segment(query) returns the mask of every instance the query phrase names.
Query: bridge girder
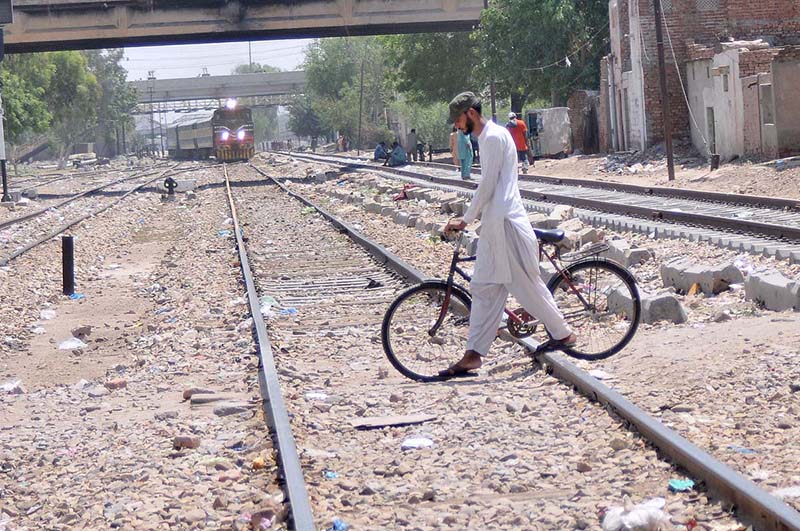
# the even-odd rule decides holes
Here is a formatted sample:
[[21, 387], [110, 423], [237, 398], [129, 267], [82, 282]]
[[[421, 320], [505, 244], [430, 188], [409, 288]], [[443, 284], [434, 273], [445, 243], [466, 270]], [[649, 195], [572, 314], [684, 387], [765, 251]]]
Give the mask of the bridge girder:
[[265, 73], [168, 79], [156, 79], [130, 82], [129, 85], [136, 89], [139, 103], [200, 100], [207, 99], [220, 99], [265, 96], [300, 93], [305, 89], [306, 76], [304, 71]]
[[468, 30], [479, 21], [483, 0], [146, 0], [14, 0], [14, 23], [5, 27], [5, 46], [8, 53], [126, 46], [288, 38], [296, 38]]

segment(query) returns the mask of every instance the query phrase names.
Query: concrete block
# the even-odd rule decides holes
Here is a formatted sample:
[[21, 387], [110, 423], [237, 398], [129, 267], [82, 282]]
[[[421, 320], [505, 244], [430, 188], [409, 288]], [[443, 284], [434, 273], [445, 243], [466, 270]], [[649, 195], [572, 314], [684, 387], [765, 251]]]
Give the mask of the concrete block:
[[541, 277], [545, 284], [546, 284], [550, 281], [552, 277], [556, 275], [556, 270], [554, 266], [548, 261], [541, 261], [539, 264], [539, 268]]
[[379, 203], [372, 201], [364, 201], [364, 207], [367, 212], [372, 213], [379, 214], [384, 207], [384, 206]]
[[397, 211], [397, 209], [392, 207], [386, 206], [385, 206], [381, 209], [380, 214], [383, 216], [391, 217], [393, 219]]
[[449, 208], [452, 213], [458, 216], [462, 216], [467, 211], [468, 205], [465, 199], [460, 199], [449, 203]]
[[408, 212], [400, 211], [396, 211], [392, 217], [393, 221], [397, 224], [405, 226], [408, 222], [410, 214]]
[[616, 288], [608, 294], [607, 303], [609, 311], [621, 315], [631, 315], [633, 312], [633, 302], [627, 289], [620, 288]]
[[22, 191], [21, 196], [30, 199], [37, 199], [38, 195], [38, 192], [36, 188], [29, 188]]
[[609, 249], [601, 255], [620, 264], [625, 264], [625, 252], [631, 249], [631, 245], [627, 240], [621, 239], [608, 240]]
[[629, 267], [643, 263], [652, 259], [653, 257], [652, 253], [649, 249], [641, 248], [633, 248], [625, 251], [625, 257], [624, 266]]
[[549, 218], [545, 215], [540, 213], [533, 212], [528, 214], [528, 219], [531, 225], [536, 228], [545, 228], [546, 220]]
[[596, 229], [589, 227], [587, 227], [577, 233], [580, 238], [580, 245], [602, 241], [604, 234]]
[[679, 324], [687, 321], [687, 315], [679, 300], [672, 294], [667, 293], [656, 295], [645, 295], [642, 299], [642, 321], [649, 324], [659, 321], [668, 321], [677, 324]]
[[717, 294], [728, 289], [731, 284], [740, 284], [745, 280], [742, 272], [731, 263], [724, 263], [713, 266], [694, 263], [685, 259], [677, 259], [662, 264], [661, 269], [662, 281], [665, 287], [674, 287], [678, 292], [685, 293], [689, 291], [694, 284], [698, 284], [701, 290], [707, 295]]
[[575, 217], [573, 207], [566, 205], [557, 205], [550, 213], [549, 217], [561, 219], [559, 220], [564, 221]]
[[473, 255], [477, 254], [477, 250], [478, 246], [479, 238], [477, 235], [468, 232], [465, 236], [464, 249], [467, 255]]
[[419, 214], [410, 214], [406, 223], [406, 227], [412, 227], [412, 228], [416, 226], [417, 219], [419, 219]]
[[579, 247], [580, 245], [580, 237], [578, 233], [573, 231], [565, 231], [563, 239], [557, 244], [559, 248], [566, 251], [570, 251]]
[[777, 271], [771, 270], [764, 272], [753, 272], [744, 281], [746, 299], [761, 302], [767, 310], [784, 311], [790, 309], [800, 310], [800, 282], [787, 278]]
[[561, 223], [556, 227], [566, 231], [579, 232], [584, 229], [584, 224], [580, 219], [576, 218], [572, 218]]

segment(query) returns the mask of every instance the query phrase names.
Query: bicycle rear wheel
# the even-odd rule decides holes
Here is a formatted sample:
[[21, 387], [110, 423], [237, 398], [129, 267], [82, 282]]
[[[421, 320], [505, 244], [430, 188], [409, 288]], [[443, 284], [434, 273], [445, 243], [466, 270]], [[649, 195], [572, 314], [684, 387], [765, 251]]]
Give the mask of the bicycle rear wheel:
[[[437, 281], [429, 281], [406, 290], [390, 306], [384, 318], [381, 335], [385, 354], [394, 367], [406, 377], [419, 381], [430, 381], [439, 380], [438, 372], [458, 361], [464, 353], [468, 335], [471, 301], [468, 295], [457, 286], [452, 289], [448, 299], [446, 283]], [[448, 308], [442, 311], [446, 300]]]
[[635, 334], [641, 315], [641, 302], [634, 278], [626, 269], [611, 261], [595, 258], [577, 262], [566, 267], [563, 275], [554, 276], [547, 285], [568, 323], [578, 337], [578, 343], [573, 347], [562, 350], [568, 355], [578, 359], [597, 360], [606, 358], [618, 352], [628, 344]]

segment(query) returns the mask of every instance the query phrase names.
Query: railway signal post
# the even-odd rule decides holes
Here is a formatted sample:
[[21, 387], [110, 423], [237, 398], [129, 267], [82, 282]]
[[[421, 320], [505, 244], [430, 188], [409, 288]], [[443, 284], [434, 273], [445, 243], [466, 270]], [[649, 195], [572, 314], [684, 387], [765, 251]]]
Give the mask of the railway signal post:
[[[0, 174], [2, 178], [2, 198], [0, 198], [0, 202], [9, 202], [11, 198], [8, 192], [7, 163], [6, 158], [4, 128], [4, 120], [1, 93], [0, 95]], [[10, 22], [11, 22], [11, 10], [10, 1], [2, 4], [8, 4], [7, 11], [8, 17], [3, 16], [6, 10], [6, 6], [0, 4], [0, 24]], [[3, 29], [0, 25], [0, 63], [4, 55], [4, 48]], [[2, 88], [0, 85], [0, 94]]]

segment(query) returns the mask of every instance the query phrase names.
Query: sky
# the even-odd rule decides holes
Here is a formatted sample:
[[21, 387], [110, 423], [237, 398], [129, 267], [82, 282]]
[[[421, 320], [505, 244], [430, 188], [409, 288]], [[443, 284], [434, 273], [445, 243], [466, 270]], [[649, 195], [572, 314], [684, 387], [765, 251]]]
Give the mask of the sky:
[[[210, 75], [229, 75], [238, 64], [248, 64], [248, 42], [181, 45], [146, 47], [130, 47], [125, 49], [125, 58], [123, 65], [128, 71], [128, 80], [142, 80], [148, 78], [148, 71], [153, 70], [157, 79], [196, 77], [202, 74], [204, 66]], [[304, 59], [304, 49], [313, 39], [293, 39], [291, 40], [256, 41], [251, 42], [253, 63], [267, 64], [285, 70], [297, 70]]]

